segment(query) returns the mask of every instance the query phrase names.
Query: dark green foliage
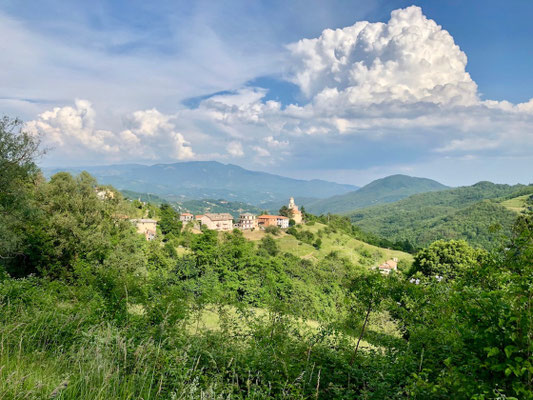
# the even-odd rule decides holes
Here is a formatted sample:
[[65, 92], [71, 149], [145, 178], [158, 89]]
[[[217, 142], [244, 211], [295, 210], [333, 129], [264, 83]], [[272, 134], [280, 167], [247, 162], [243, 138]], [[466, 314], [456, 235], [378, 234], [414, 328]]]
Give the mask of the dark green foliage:
[[23, 262], [28, 237], [27, 226], [34, 218], [38, 218], [39, 212], [34, 200], [33, 191], [34, 186], [41, 177], [33, 160], [40, 154], [38, 139], [22, 130], [22, 122], [4, 117], [0, 120], [0, 269], [5, 268], [12, 270]]
[[271, 234], [277, 236], [280, 234], [281, 230], [278, 226], [274, 226], [272, 225], [266, 227], [265, 230], [266, 233]]
[[419, 273], [424, 276], [430, 278], [441, 277], [444, 279], [453, 279], [458, 276], [473, 273], [474, 269], [479, 267], [487, 255], [486, 251], [472, 248], [464, 241], [445, 241], [441, 240], [433, 243], [428, 247], [418, 252], [415, 256], [413, 264], [409, 274], [411, 276]]
[[159, 211], [160, 218], [159, 225], [163, 234], [166, 235], [171, 234], [175, 236], [179, 236], [182, 227], [182, 223], [179, 218], [179, 213], [170, 205], [165, 203], [160, 206]]
[[279, 248], [276, 241], [274, 240], [272, 236], [268, 235], [261, 239], [261, 240], [258, 247], [260, 251], [265, 253], [266, 254], [271, 256], [275, 256], [279, 254]]

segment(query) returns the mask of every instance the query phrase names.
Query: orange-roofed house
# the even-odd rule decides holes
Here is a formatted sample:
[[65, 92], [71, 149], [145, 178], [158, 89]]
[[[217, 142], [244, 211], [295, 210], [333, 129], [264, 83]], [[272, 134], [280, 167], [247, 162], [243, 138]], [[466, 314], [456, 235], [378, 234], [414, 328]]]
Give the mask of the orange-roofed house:
[[261, 227], [265, 228], [269, 226], [277, 226], [281, 228], [288, 228], [289, 226], [289, 218], [284, 216], [272, 215], [261, 215], [257, 217], [258, 225]]
[[388, 274], [392, 271], [396, 271], [397, 269], [398, 260], [397, 258], [393, 258], [393, 259], [387, 261], [382, 264], [378, 267], [381, 273], [389, 275]]
[[193, 221], [194, 215], [190, 213], [181, 213], [180, 216], [180, 221], [181, 221], [185, 224], [189, 222]]

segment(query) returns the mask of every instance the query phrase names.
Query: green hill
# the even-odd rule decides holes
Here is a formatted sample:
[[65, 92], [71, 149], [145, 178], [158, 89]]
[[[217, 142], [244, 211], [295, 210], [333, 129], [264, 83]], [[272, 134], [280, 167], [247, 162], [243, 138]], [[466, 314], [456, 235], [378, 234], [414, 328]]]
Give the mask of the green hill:
[[355, 191], [325, 199], [318, 200], [305, 205], [306, 209], [310, 212], [317, 215], [329, 213], [343, 214], [361, 208], [379, 204], [394, 202], [414, 194], [442, 190], [448, 187], [430, 179], [413, 177], [402, 175], [393, 175], [380, 179], [376, 180], [361, 188]]
[[[436, 192], [417, 194], [396, 202], [362, 209], [350, 214], [350, 219], [362, 229], [376, 234], [393, 241], [407, 240], [417, 247], [422, 247], [438, 239], [465, 239], [474, 245], [490, 248], [497, 244], [495, 235], [508, 234], [511, 226], [516, 217], [516, 212], [510, 210], [500, 203], [505, 199], [510, 199], [528, 192], [533, 194], [533, 186], [495, 184], [488, 182], [480, 182], [474, 185]], [[503, 229], [497, 234], [492, 233], [490, 228], [499, 225]]]

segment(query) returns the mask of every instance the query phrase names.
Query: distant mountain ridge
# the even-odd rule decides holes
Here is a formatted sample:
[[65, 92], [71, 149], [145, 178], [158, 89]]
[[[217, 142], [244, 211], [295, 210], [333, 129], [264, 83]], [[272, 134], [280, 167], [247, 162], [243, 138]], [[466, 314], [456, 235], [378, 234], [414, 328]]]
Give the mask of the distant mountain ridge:
[[330, 213], [341, 214], [346, 213], [369, 206], [394, 202], [415, 194], [448, 189], [448, 187], [436, 181], [429, 179], [397, 174], [376, 180], [355, 191], [315, 201], [305, 204], [306, 210], [313, 214], [321, 214]]
[[171, 201], [176, 201], [210, 199], [225, 199], [229, 201], [237, 201], [249, 203], [258, 206], [265, 203], [275, 201], [287, 202], [290, 196], [312, 198], [318, 199], [346, 193], [358, 189], [357, 186], [342, 184], [320, 180], [302, 180], [289, 178], [273, 174], [248, 170], [232, 164], [224, 164], [213, 161], [194, 161], [169, 164], [157, 164], [149, 166], [136, 164], [67, 168], [43, 168], [45, 175], [50, 176], [57, 172], [64, 171], [76, 174], [86, 170], [97, 179], [99, 183], [112, 185], [120, 190], [128, 190], [144, 193], [152, 193]]

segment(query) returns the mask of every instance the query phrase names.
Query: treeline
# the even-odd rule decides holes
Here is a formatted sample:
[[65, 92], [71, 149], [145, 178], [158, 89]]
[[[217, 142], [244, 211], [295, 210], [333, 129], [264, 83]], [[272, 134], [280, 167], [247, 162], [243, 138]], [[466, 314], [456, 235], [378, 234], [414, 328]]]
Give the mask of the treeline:
[[[73, 177], [61, 172], [45, 182], [32, 160], [38, 152], [38, 143], [6, 119], [0, 130], [0, 329], [0, 396], [4, 398], [69, 399], [214, 399], [218, 398], [251, 399], [450, 399], [533, 398], [532, 357], [533, 217], [529, 214], [518, 218], [505, 245], [493, 253], [473, 248], [463, 241], [438, 241], [416, 254], [414, 263], [408, 270], [385, 276], [332, 254], [316, 263], [283, 253], [269, 234], [257, 244], [244, 239], [239, 231], [221, 234], [207, 230], [195, 236], [179, 223], [177, 212], [167, 205], [158, 206], [126, 201], [111, 188], [101, 189], [87, 173]], [[160, 219], [160, 233], [150, 242], [137, 233], [125, 216], [143, 217], [149, 215]], [[349, 221], [330, 219], [328, 229], [348, 229]]]

